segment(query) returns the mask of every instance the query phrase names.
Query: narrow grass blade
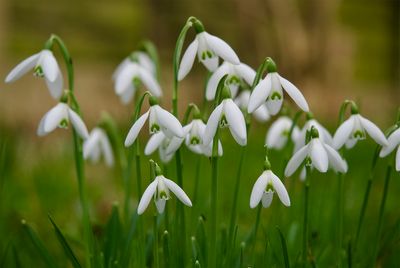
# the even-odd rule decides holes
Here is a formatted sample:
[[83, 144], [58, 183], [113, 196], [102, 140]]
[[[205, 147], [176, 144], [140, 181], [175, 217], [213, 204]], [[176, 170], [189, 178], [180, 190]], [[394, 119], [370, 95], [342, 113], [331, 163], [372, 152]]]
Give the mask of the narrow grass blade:
[[132, 241], [133, 241], [136, 230], [137, 230], [138, 218], [139, 217], [137, 213], [133, 213], [133, 214], [131, 218], [130, 225], [127, 234], [125, 234], [126, 238], [124, 242], [123, 252], [122, 254], [121, 263], [121, 267], [128, 267], [132, 256], [131, 252], [132, 246]]
[[106, 230], [105, 236], [104, 253], [104, 259], [105, 267], [111, 267], [113, 263], [118, 262], [118, 256], [120, 241], [121, 228], [122, 228], [119, 215], [118, 208], [116, 205], [114, 205], [111, 216], [107, 225]]
[[279, 234], [282, 248], [282, 251], [284, 259], [285, 267], [288, 268], [290, 267], [289, 258], [287, 248], [286, 241], [283, 234], [278, 226], [276, 226], [276, 228]]
[[64, 251], [64, 252], [70, 261], [73, 267], [76, 268], [81, 268], [81, 266], [77, 258], [67, 241], [63, 234], [50, 215], [48, 217], [52, 224], [55, 230], [56, 235], [58, 240]]
[[167, 230], [165, 230], [162, 237], [163, 249], [163, 255], [164, 267], [170, 267], [170, 251], [169, 238], [169, 234]]

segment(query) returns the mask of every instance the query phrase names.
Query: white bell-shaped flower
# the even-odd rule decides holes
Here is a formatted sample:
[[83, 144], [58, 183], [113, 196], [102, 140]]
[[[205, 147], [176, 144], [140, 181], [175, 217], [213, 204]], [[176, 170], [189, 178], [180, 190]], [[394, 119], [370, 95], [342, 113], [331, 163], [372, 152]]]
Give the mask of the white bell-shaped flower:
[[250, 207], [255, 208], [261, 201], [264, 208], [266, 208], [270, 206], [272, 202], [273, 198], [273, 194], [276, 192], [278, 196], [282, 203], [286, 206], [290, 206], [290, 199], [287, 191], [285, 187], [281, 181], [270, 169], [264, 171], [254, 184], [251, 194], [250, 201]]
[[106, 133], [102, 128], [96, 127], [90, 133], [89, 137], [85, 141], [83, 145], [83, 154], [85, 159], [90, 159], [93, 163], [97, 163], [100, 159], [102, 155], [108, 167], [114, 166], [114, 158], [112, 148], [110, 142]]
[[214, 100], [217, 89], [218, 84], [221, 79], [226, 75], [228, 75], [225, 81], [226, 84], [229, 88], [231, 92], [231, 96], [235, 97], [237, 94], [240, 85], [244, 82], [248, 85], [251, 86], [254, 80], [256, 73], [252, 68], [245, 64], [241, 63], [237, 65], [225, 61], [222, 65], [217, 68], [215, 72], [211, 75], [208, 81], [206, 89], [206, 99], [210, 101]]
[[[280, 150], [287, 144], [288, 140], [288, 136], [291, 128], [293, 124], [293, 120], [289, 117], [285, 116], [281, 116], [271, 125], [267, 133], [265, 142], [267, 147], [269, 148], [273, 148], [277, 150]], [[296, 141], [299, 134], [299, 128], [295, 125], [292, 132], [291, 137], [292, 141]]]
[[142, 128], [149, 117], [149, 132], [152, 134], [162, 131], [167, 137], [171, 138], [174, 136], [180, 137], [184, 137], [183, 129], [181, 124], [177, 118], [169, 112], [162, 108], [157, 104], [152, 96], [150, 105], [151, 105], [148, 111], [139, 117], [137, 121], [133, 125], [129, 131], [125, 141], [125, 146], [127, 147], [133, 144]]
[[352, 148], [356, 144], [358, 140], [362, 140], [366, 138], [366, 133], [381, 146], [388, 146], [387, 140], [385, 136], [381, 130], [373, 123], [369, 120], [365, 118], [358, 113], [353, 114], [345, 121], [339, 126], [333, 138], [333, 147], [336, 149], [340, 149], [345, 143], [347, 148]]
[[219, 62], [219, 57], [226, 61], [236, 65], [240, 64], [240, 60], [234, 51], [226, 42], [219, 38], [215, 36], [210, 34], [203, 30], [203, 31], [197, 33], [194, 41], [189, 45], [187, 49], [183, 55], [180, 65], [179, 64], [178, 79], [179, 81], [183, 80], [192, 68], [196, 55], [197, 54], [198, 59], [209, 71], [213, 72], [217, 69]]
[[400, 171], [400, 128], [397, 129], [389, 135], [388, 140], [387, 138], [388, 144], [385, 146], [383, 146], [380, 152], [380, 157], [385, 157], [388, 155], [397, 148], [396, 152], [395, 165], [396, 171]]
[[67, 128], [70, 122], [78, 134], [82, 139], [86, 140], [89, 136], [88, 131], [84, 123], [78, 114], [71, 109], [66, 103], [59, 103], [45, 114], [40, 121], [37, 133], [39, 136], [43, 136], [51, 132], [57, 128], [57, 127], [62, 128]]
[[38, 53], [31, 56], [26, 59], [17, 65], [7, 76], [5, 80], [6, 83], [10, 83], [15, 81], [32, 69], [34, 70], [34, 74], [39, 77], [44, 77], [51, 96], [57, 100], [61, 98], [63, 90], [63, 78], [58, 64], [51, 50], [45, 49]]
[[[247, 140], [246, 125], [244, 117], [239, 107], [235, 104], [233, 100], [229, 98], [225, 98], [214, 110], [209, 117], [203, 137], [203, 144], [205, 145], [213, 142], [213, 140], [218, 127], [225, 128], [223, 127], [228, 127], [232, 135], [235, 140], [239, 145], [244, 146], [247, 144]], [[223, 91], [226, 89], [225, 87]]]
[[[244, 90], [240, 92], [240, 93], [234, 100], [234, 101], [242, 111], [247, 111], [248, 103], [250, 98], [251, 92], [250, 90]], [[253, 112], [254, 117], [259, 121], [262, 122], [266, 122], [270, 119], [270, 115], [267, 108], [266, 104], [263, 104]]]
[[305, 160], [306, 165], [316, 168], [319, 171], [323, 173], [327, 172], [329, 166], [331, 166], [335, 171], [343, 173], [347, 172], [347, 163], [343, 159], [338, 152], [329, 145], [323, 142], [319, 137], [318, 131], [314, 127], [311, 130], [311, 138], [310, 142], [298, 150], [292, 157], [289, 161], [285, 169], [285, 176], [291, 176]]
[[135, 62], [135, 61], [144, 68], [152, 73], [155, 78], [156, 74], [156, 68], [155, 64], [148, 54], [142, 51], [136, 51], [131, 54], [134, 55], [135, 60], [132, 60], [131, 56], [126, 57], [117, 67], [114, 72], [112, 76], [112, 77], [114, 81], [121, 71], [133, 61]]
[[137, 213], [140, 215], [145, 211], [153, 197], [156, 205], [157, 209], [160, 214], [164, 212], [166, 201], [171, 198], [170, 191], [173, 192], [180, 201], [187, 206], [191, 207], [192, 205], [191, 201], [184, 191], [174, 182], [166, 178], [162, 175], [158, 175], [150, 185], [148, 186], [143, 194], [138, 206]]
[[308, 120], [307, 120], [303, 127], [299, 132], [299, 133], [294, 141], [295, 141], [294, 153], [305, 145], [306, 135], [307, 131], [310, 131], [312, 127], [316, 128], [320, 134], [319, 138], [325, 143], [331, 146], [332, 146], [333, 142], [333, 139], [329, 131], [316, 120], [312, 118]]
[[176, 138], [177, 137], [170, 138], [165, 135], [161, 130], [160, 132], [153, 134], [146, 145], [145, 150], [145, 155], [150, 155], [156, 151], [158, 148], [160, 160], [164, 163], [168, 163], [172, 160], [173, 154], [167, 152], [167, 149], [172, 139]]

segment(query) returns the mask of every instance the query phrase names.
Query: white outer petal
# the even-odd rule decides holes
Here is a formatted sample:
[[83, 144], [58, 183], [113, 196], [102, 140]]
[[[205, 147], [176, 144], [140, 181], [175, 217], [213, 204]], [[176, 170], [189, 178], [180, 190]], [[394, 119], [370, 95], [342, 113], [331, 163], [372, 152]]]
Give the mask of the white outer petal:
[[206, 99], [210, 101], [213, 100], [214, 100], [218, 85], [223, 76], [228, 73], [229, 69], [228, 63], [224, 62], [221, 66], [216, 69], [216, 70], [211, 76], [208, 81], [206, 89]]
[[225, 116], [228, 122], [229, 128], [232, 134], [236, 141], [239, 145], [244, 146], [247, 144], [247, 140], [246, 125], [244, 117], [241, 111], [237, 106], [232, 100], [233, 99], [226, 99], [224, 104]]
[[52, 82], [45, 77], [45, 79], [49, 92], [54, 99], [58, 100], [61, 98], [63, 91], [63, 79], [62, 74], [60, 71], [57, 75], [56, 79]]
[[301, 164], [304, 160], [307, 155], [308, 155], [309, 151], [309, 145], [311, 144], [307, 144], [296, 152], [291, 158], [288, 163], [285, 169], [285, 176], [291, 176]]
[[108, 166], [111, 167], [114, 165], [114, 157], [112, 147], [107, 135], [105, 131], [101, 130], [100, 129], [101, 133], [99, 142], [102, 149], [105, 161]]
[[232, 48], [224, 41], [218, 37], [217, 37], [206, 32], [204, 32], [205, 34], [207, 45], [220, 57], [224, 60], [236, 65], [240, 64], [240, 61], [238, 57]]
[[387, 146], [383, 146], [380, 152], [380, 157], [384, 157], [391, 153], [400, 143], [400, 128], [399, 128], [393, 132], [388, 138], [388, 144]]
[[278, 76], [282, 86], [287, 93], [293, 100], [303, 111], [308, 112], [309, 110], [308, 104], [304, 97], [298, 88], [291, 83], [291, 82], [286, 79], [282, 77], [278, 74]]
[[133, 85], [133, 80], [138, 74], [138, 66], [136, 63], [130, 62], [125, 66], [125, 68], [121, 70], [118, 74], [115, 79], [115, 91], [118, 95], [122, 94], [129, 88], [132, 83]]
[[203, 145], [207, 145], [211, 143], [219, 126], [219, 122], [221, 118], [223, 107], [223, 103], [220, 103], [214, 110], [211, 114], [207, 122], [207, 124], [204, 132], [203, 141]]
[[138, 66], [138, 74], [140, 77], [142, 82], [145, 86], [152, 94], [153, 95], [157, 97], [161, 97], [162, 95], [162, 91], [160, 86], [155, 78], [151, 73], [151, 72], [140, 66]]
[[[165, 152], [167, 155], [175, 153], [180, 147], [185, 139], [185, 138], [173, 137], [169, 143], [169, 144], [166, 149]], [[183, 126], [184, 135], [186, 138], [188, 134], [193, 124], [193, 122], [190, 123], [184, 127]]]
[[124, 143], [126, 147], [127, 147], [133, 144], [137, 137], [139, 133], [146, 121], [149, 115], [149, 111], [147, 111], [147, 112], [138, 118], [138, 119], [133, 125], [129, 131]]
[[267, 172], [269, 177], [272, 182], [273, 187], [278, 196], [282, 203], [286, 206], [290, 206], [291, 203], [290, 200], [288, 193], [283, 183], [282, 182], [272, 171], [269, 170], [265, 172]]
[[337, 151], [327, 144], [323, 144], [328, 156], [329, 162], [335, 170], [336, 171], [343, 173], [346, 173], [348, 169], [347, 163], [345, 161], [340, 155]]
[[68, 112], [69, 118], [75, 130], [78, 134], [83, 140], [87, 139], [89, 135], [87, 128], [80, 116], [75, 112], [71, 109], [68, 109]]
[[47, 134], [48, 133], [52, 131], [56, 128], [57, 128], [61, 121], [68, 118], [68, 106], [64, 103], [59, 103], [54, 107], [47, 113], [46, 118], [44, 122], [44, 130]]
[[158, 149], [164, 140], [165, 139], [165, 135], [162, 131], [158, 131], [160, 132], [153, 134], [150, 138], [147, 143], [144, 151], [145, 155], [149, 155], [151, 154]]
[[99, 146], [99, 142], [101, 134], [99, 129], [97, 128], [96, 128], [92, 130], [88, 138], [88, 139], [85, 140], [83, 144], [83, 153], [84, 159], [88, 159], [92, 153], [95, 149], [95, 148]]
[[254, 111], [264, 103], [268, 97], [271, 91], [272, 86], [271, 75], [272, 74], [267, 74], [267, 76], [259, 82], [252, 92], [249, 100], [248, 107], [248, 112], [251, 113]]
[[184, 134], [182, 126], [178, 119], [173, 115], [169, 112], [162, 108], [158, 105], [154, 105], [155, 110], [160, 126], [166, 129], [174, 135], [178, 137], [183, 138]]
[[268, 182], [268, 178], [265, 172], [263, 172], [259, 177], [253, 186], [250, 198], [250, 208], [254, 208], [259, 204], [261, 200], [265, 190]]
[[400, 146], [398, 146], [398, 148], [396, 152], [396, 158], [395, 162], [396, 161], [395, 165], [396, 167], [396, 171], [400, 171]]
[[376, 142], [382, 146], [384, 146], [388, 145], [387, 139], [386, 138], [382, 131], [372, 122], [369, 120], [359, 115], [360, 121], [362, 125], [362, 126], [366, 131]]
[[269, 148], [282, 149], [286, 143], [288, 138], [288, 137], [280, 135], [285, 131], [290, 130], [291, 124], [292, 126], [292, 121], [289, 117], [283, 116], [282, 116], [273, 123], [270, 127], [267, 134], [266, 139], [266, 144]]
[[55, 81], [57, 77], [60, 72], [60, 70], [56, 60], [52, 52], [52, 51], [46, 49], [41, 52], [41, 56], [40, 63], [43, 70], [44, 76], [51, 82]]
[[140, 215], [145, 211], [149, 204], [157, 188], [158, 181], [157, 177], [146, 189], [142, 196], [138, 206], [137, 212], [139, 216]]
[[323, 173], [327, 172], [329, 165], [328, 155], [319, 138], [315, 138], [311, 140], [310, 145], [310, 156], [312, 163], [313, 166], [318, 170]]
[[256, 74], [255, 70], [253, 69], [249, 66], [243, 63], [241, 63], [241, 64], [233, 66], [236, 71], [241, 78], [250, 86], [253, 84]]
[[164, 178], [164, 182], [168, 189], [172, 191], [181, 202], [190, 207], [192, 206], [192, 205], [191, 201], [184, 191], [174, 182], [173, 181], [166, 178]]
[[198, 49], [198, 43], [199, 45], [197, 38], [195, 38], [195, 40], [189, 45], [182, 58], [181, 62], [179, 66], [178, 77], [178, 81], [179, 81], [183, 80], [190, 71], [193, 65], [196, 55], [196, 53]]
[[333, 145], [332, 147], [336, 149], [340, 149], [346, 142], [349, 139], [354, 127], [354, 119], [355, 121], [354, 115], [352, 116], [341, 124], [336, 131], [333, 138]]
[[38, 53], [33, 55], [24, 60], [11, 70], [9, 74], [7, 76], [5, 80], [6, 83], [10, 83], [15, 81], [32, 69], [35, 67], [40, 56], [40, 52]]

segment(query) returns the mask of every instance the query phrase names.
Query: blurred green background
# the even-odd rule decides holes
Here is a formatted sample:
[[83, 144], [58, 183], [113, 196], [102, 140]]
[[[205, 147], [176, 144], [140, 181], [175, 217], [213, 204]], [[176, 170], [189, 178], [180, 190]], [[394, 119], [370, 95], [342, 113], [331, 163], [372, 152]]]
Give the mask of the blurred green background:
[[[162, 104], [169, 108], [172, 83], [172, 54], [179, 31], [189, 16], [193, 15], [203, 21], [207, 31], [224, 39], [234, 48], [242, 61], [256, 69], [266, 55], [274, 58], [281, 73], [301, 89], [317, 119], [334, 132], [339, 107], [344, 99], [353, 99], [359, 102], [364, 115], [385, 129], [393, 123], [400, 101], [399, 74], [399, 0], [299, 1], [257, 0], [191, 1], [153, 0], [145, 1], [99, 0], [95, 1], [1, 0], [0, 5], [0, 77], [4, 78], [18, 62], [41, 49], [51, 33], [56, 33], [64, 39], [74, 60], [76, 73], [76, 92], [87, 126], [92, 129], [100, 117], [101, 111], [107, 111], [118, 121], [124, 137], [130, 125], [134, 105], [122, 106], [114, 93], [111, 75], [118, 63], [133, 50], [142, 39], [150, 39], [158, 46], [162, 68], [161, 86], [166, 94]], [[0, 254], [4, 252], [10, 242], [19, 248], [20, 259], [36, 264], [35, 251], [20, 231], [20, 221], [23, 217], [34, 226], [44, 240], [51, 245], [57, 244], [46, 214], [51, 213], [70, 238], [79, 237], [79, 208], [70, 132], [59, 130], [44, 138], [37, 137], [35, 133], [40, 117], [56, 103], [49, 95], [43, 82], [29, 75], [12, 84], [0, 83], [0, 137], [1, 141], [0, 186]], [[87, 173], [93, 221], [101, 226], [109, 216], [113, 202], [123, 203], [122, 184], [119, 172], [110, 170], [102, 165], [88, 165]], [[347, 239], [354, 230], [368, 174], [368, 168], [374, 149], [372, 142], [364, 142], [349, 153], [350, 174], [346, 177], [346, 204], [345, 233]], [[262, 146], [267, 126], [257, 125], [251, 131], [250, 146], [245, 163], [239, 218], [244, 230], [254, 222], [255, 212], [248, 209], [248, 200], [252, 185], [262, 169], [263, 151]], [[290, 189], [293, 206], [286, 210], [276, 199], [271, 210], [263, 211], [264, 228], [280, 224], [286, 233], [295, 224], [301, 223], [301, 184], [294, 178], [285, 182]], [[398, 173], [391, 183], [385, 223], [386, 237], [396, 234], [386, 245], [387, 255], [380, 255], [387, 263], [400, 265], [392, 253], [399, 249], [399, 215], [397, 195], [400, 186]], [[312, 203], [318, 203], [320, 214], [315, 214], [313, 227], [319, 234], [316, 244], [321, 246], [321, 255], [330, 253], [326, 249], [334, 235], [331, 231], [333, 227], [318, 229], [329, 223], [334, 214], [333, 193], [322, 193], [317, 190]], [[236, 165], [239, 149], [226, 134], [225, 155], [221, 162], [222, 183], [221, 212], [229, 209]], [[180, 98], [181, 112], [190, 101], [199, 102], [202, 98], [205, 69], [196, 63], [194, 69], [181, 84]], [[366, 228], [374, 229], [383, 183], [384, 164], [380, 163], [368, 211]], [[193, 190], [192, 179], [198, 158], [185, 150], [185, 177], [190, 197]], [[315, 183], [316, 190], [336, 189], [335, 174], [330, 174]], [[202, 200], [208, 200], [209, 167], [208, 160], [202, 159], [202, 192], [206, 193]], [[204, 213], [209, 205], [205, 203], [195, 206], [193, 214]], [[282, 156], [275, 153], [272, 163], [280, 170]], [[62, 259], [61, 249], [55, 245], [53, 252]], [[298, 242], [294, 237], [289, 247], [295, 248]], [[132, 205], [137, 206], [137, 196], [132, 199]], [[194, 34], [190, 33], [187, 40], [193, 39]], [[174, 168], [168, 170], [174, 178]], [[368, 235], [363, 242], [368, 243]]]

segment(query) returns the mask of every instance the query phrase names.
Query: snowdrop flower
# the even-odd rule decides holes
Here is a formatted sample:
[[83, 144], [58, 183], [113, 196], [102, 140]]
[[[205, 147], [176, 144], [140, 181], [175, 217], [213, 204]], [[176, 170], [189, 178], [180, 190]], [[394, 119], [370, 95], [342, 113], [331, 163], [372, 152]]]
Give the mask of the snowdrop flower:
[[156, 169], [156, 173], [157, 175], [153, 182], [147, 187], [139, 203], [137, 212], [140, 216], [145, 211], [153, 197], [156, 205], [157, 209], [160, 214], [164, 212], [166, 201], [170, 199], [170, 191], [172, 191], [181, 202], [189, 207], [193, 206], [192, 205], [191, 201], [184, 191], [174, 182], [166, 178], [162, 175], [157, 164]]
[[78, 134], [82, 139], [86, 140], [89, 136], [88, 131], [84, 123], [78, 114], [71, 109], [66, 103], [61, 102], [54, 107], [44, 115], [39, 124], [37, 132], [38, 136], [43, 136], [51, 132], [57, 128], [57, 127], [62, 128], [67, 128], [70, 121]]
[[103, 155], [107, 166], [112, 167], [114, 164], [114, 158], [112, 148], [109, 140], [106, 133], [103, 129], [96, 127], [91, 132], [89, 136], [85, 141], [83, 145], [83, 154], [85, 159], [90, 159], [93, 163], [97, 163], [100, 159], [101, 155]]
[[131, 56], [126, 57], [117, 67], [112, 76], [113, 80], [117, 77], [122, 70], [132, 62], [136, 62], [141, 66], [152, 73], [155, 78], [156, 74], [156, 67], [153, 61], [147, 53], [140, 51], [136, 51], [131, 54]]
[[[293, 120], [289, 117], [285, 116], [281, 116], [272, 124], [266, 136], [266, 140], [265, 142], [269, 149], [270, 148], [275, 148], [273, 149], [281, 150], [286, 144], [288, 140], [288, 136], [291, 128], [293, 124]], [[296, 140], [299, 134], [299, 128], [295, 125], [292, 132], [291, 138], [294, 142]]]
[[158, 102], [154, 96], [151, 96], [149, 99], [150, 107], [148, 111], [138, 118], [129, 131], [125, 141], [125, 146], [127, 147], [133, 144], [146, 121], [149, 117], [149, 132], [152, 134], [162, 131], [167, 137], [172, 138], [173, 136], [182, 137], [184, 136], [184, 134], [182, 126], [176, 117], [158, 105]]
[[336, 149], [340, 149], [345, 143], [347, 148], [352, 148], [356, 144], [358, 140], [365, 140], [367, 132], [379, 145], [384, 146], [388, 146], [387, 140], [385, 136], [381, 130], [373, 123], [369, 120], [360, 115], [358, 112], [352, 112], [351, 116], [339, 126], [333, 138], [333, 147]]
[[380, 152], [380, 157], [385, 157], [393, 151], [397, 147], [395, 164], [396, 166], [396, 171], [400, 171], [400, 128], [398, 128], [393, 132], [392, 132], [388, 138], [388, 144], [385, 146], [383, 146]]
[[63, 80], [61, 72], [57, 62], [51, 50], [47, 49], [43, 49], [42, 51], [29, 57], [17, 65], [7, 76], [5, 80], [6, 83], [10, 83], [15, 81], [32, 69], [34, 70], [34, 74], [39, 77], [44, 77], [45, 80], [50, 93], [52, 97], [58, 100], [62, 97]]
[[236, 54], [233, 50], [226, 42], [219, 38], [206, 32], [200, 21], [197, 20], [192, 23], [197, 33], [194, 41], [189, 45], [182, 58], [180, 65], [179, 64], [178, 79], [179, 81], [183, 80], [190, 71], [193, 65], [197, 53], [198, 59], [208, 70], [212, 72], [216, 70], [218, 66], [219, 62], [219, 57], [226, 61], [236, 65], [240, 64], [240, 60]]
[[251, 86], [254, 80], [256, 73], [252, 68], [245, 64], [241, 63], [237, 65], [225, 61], [222, 65], [217, 68], [215, 72], [211, 75], [208, 81], [206, 89], [206, 99], [210, 101], [214, 100], [217, 89], [218, 84], [222, 77], [228, 74], [228, 76], [225, 82], [231, 91], [231, 95], [234, 96], [237, 94], [239, 87], [243, 81], [248, 85]]
[[277, 73], [277, 69], [275, 63], [270, 59], [267, 66], [269, 72], [266, 77], [257, 84], [252, 93], [250, 97], [248, 108], [248, 112], [252, 113], [265, 102], [271, 115], [276, 115], [280, 110], [282, 106], [283, 100], [283, 94], [282, 87], [286, 92], [293, 100], [303, 111], [308, 112], [309, 108], [307, 102], [302, 94], [299, 89], [290, 82], [281, 76]]
[[311, 117], [306, 122], [294, 141], [295, 141], [295, 146], [294, 150], [295, 152], [305, 145], [306, 135], [307, 131], [310, 131], [312, 127], [316, 128], [320, 134], [320, 139], [325, 143], [331, 146], [332, 146], [333, 142], [333, 139], [331, 135], [327, 129], [321, 125], [318, 121]]
[[139, 82], [142, 82], [147, 89], [156, 97], [162, 97], [162, 92], [160, 86], [157, 81], [154, 72], [155, 72], [154, 65], [145, 53], [141, 52], [142, 53], [136, 55], [136, 51], [134, 59], [130, 58], [124, 60], [117, 68], [113, 75], [115, 91], [118, 96], [120, 96], [122, 102], [126, 104], [132, 99], [136, 91]]
[[171, 138], [167, 137], [161, 130], [160, 132], [153, 134], [150, 138], [145, 148], [145, 155], [150, 155], [156, 151], [158, 148], [160, 160], [164, 163], [169, 163], [174, 155], [172, 153], [168, 153], [167, 150], [168, 147], [171, 142]]
[[233, 101], [230, 97], [230, 93], [228, 87], [224, 87], [221, 93], [223, 97], [222, 101], [214, 110], [211, 114], [209, 118], [204, 132], [203, 139], [203, 143], [204, 145], [212, 143], [214, 137], [218, 127], [225, 128], [223, 127], [228, 127], [232, 135], [235, 140], [239, 145], [244, 146], [247, 144], [247, 140], [246, 125], [244, 117], [241, 111], [237, 105]]
[[329, 145], [322, 141], [319, 137], [318, 130], [313, 126], [310, 131], [311, 138], [310, 142], [297, 151], [292, 157], [289, 161], [285, 169], [285, 176], [291, 176], [304, 161], [307, 166], [314, 167], [319, 171], [323, 173], [327, 172], [329, 165], [331, 165], [335, 171], [343, 173], [347, 172], [347, 164], [342, 158], [338, 152]]
[[[250, 90], [243, 90], [235, 99], [234, 101], [243, 111], [247, 111], [248, 103], [250, 98], [251, 92]], [[266, 105], [265, 103], [262, 105], [253, 112], [254, 117], [259, 121], [261, 122], [265, 122], [269, 120], [270, 116]]]

